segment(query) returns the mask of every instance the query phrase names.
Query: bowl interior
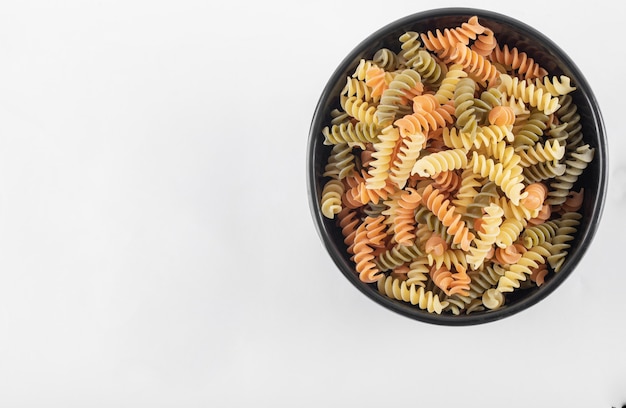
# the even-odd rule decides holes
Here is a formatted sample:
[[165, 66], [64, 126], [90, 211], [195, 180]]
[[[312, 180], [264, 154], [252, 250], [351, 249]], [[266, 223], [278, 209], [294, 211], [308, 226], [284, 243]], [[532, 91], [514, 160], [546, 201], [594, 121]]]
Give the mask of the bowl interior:
[[[607, 162], [606, 139], [601, 113], [588, 83], [573, 61], [555, 44], [543, 34], [524, 23], [510, 17], [489, 11], [464, 8], [447, 8], [427, 11], [408, 16], [383, 27], [359, 44], [341, 63], [331, 77], [318, 102], [311, 125], [308, 144], [307, 170], [309, 197], [312, 214], [319, 234], [329, 254], [339, 269], [356, 288], [381, 305], [408, 317], [430, 323], [448, 325], [468, 325], [488, 322], [512, 315], [535, 304], [557, 288], [578, 264], [595, 234], [602, 212], [607, 182]], [[549, 72], [550, 76], [568, 75], [576, 89], [571, 95], [580, 115], [585, 143], [596, 149], [594, 159], [580, 177], [575, 187], [585, 186], [585, 200], [582, 210], [583, 217], [565, 263], [557, 274], [550, 274], [544, 285], [525, 290], [517, 290], [507, 296], [506, 305], [496, 310], [457, 315], [432, 314], [406, 303], [379, 294], [375, 284], [365, 284], [359, 280], [349, 256], [340, 230], [334, 221], [323, 216], [318, 205], [325, 179], [322, 175], [331, 147], [323, 144], [322, 128], [330, 122], [330, 111], [340, 106], [338, 96], [345, 84], [345, 76], [352, 75], [361, 58], [370, 59], [377, 50], [384, 47], [397, 51], [399, 47], [398, 38], [407, 31], [425, 32], [430, 30], [457, 27], [473, 16], [478, 16], [480, 23], [493, 30], [500, 45], [507, 44], [525, 52]]]

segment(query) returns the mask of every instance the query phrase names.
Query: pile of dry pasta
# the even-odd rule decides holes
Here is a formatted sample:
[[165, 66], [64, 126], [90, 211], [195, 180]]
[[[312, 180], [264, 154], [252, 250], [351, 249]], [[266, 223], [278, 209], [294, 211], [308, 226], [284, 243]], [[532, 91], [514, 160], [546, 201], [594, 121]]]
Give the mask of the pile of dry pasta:
[[323, 174], [323, 188], [319, 203], [324, 216], [335, 221], [342, 234], [356, 274], [364, 284], [374, 284], [382, 294], [435, 314], [457, 314], [502, 308], [508, 293], [542, 284], [562, 267], [580, 222], [584, 191], [576, 181], [594, 157], [594, 149], [584, 141], [579, 113], [570, 93], [576, 89], [567, 76], [552, 76], [521, 49], [498, 43], [493, 31], [474, 16], [460, 25], [421, 33], [409, 31], [400, 36], [397, 49], [380, 48], [370, 59], [362, 59], [338, 96], [339, 107], [333, 110], [323, 131], [324, 144], [332, 146]]

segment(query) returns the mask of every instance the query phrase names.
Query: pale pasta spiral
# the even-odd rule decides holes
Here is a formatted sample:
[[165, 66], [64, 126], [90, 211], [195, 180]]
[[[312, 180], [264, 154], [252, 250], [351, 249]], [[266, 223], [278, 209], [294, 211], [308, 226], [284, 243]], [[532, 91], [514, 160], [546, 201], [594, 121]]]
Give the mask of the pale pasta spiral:
[[558, 96], [553, 96], [542, 88], [536, 87], [533, 83], [529, 83], [525, 81], [514, 78], [506, 74], [502, 74], [500, 77], [500, 81], [499, 90], [522, 100], [526, 103], [530, 104], [531, 107], [535, 107], [541, 110], [544, 114], [548, 115], [556, 112], [560, 105]]
[[395, 299], [410, 303], [428, 311], [428, 312], [440, 314], [447, 305], [447, 302], [443, 302], [431, 291], [426, 291], [423, 286], [418, 287], [414, 284], [409, 286], [403, 281], [390, 276], [378, 281], [378, 289], [380, 293]]

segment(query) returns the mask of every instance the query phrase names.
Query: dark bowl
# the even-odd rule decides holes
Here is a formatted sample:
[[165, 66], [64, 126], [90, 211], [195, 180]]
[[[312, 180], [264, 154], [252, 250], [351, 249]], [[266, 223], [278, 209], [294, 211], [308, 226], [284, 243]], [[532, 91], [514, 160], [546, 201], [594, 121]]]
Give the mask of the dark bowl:
[[[563, 50], [542, 33], [526, 24], [508, 16], [485, 10], [466, 8], [444, 8], [421, 12], [402, 18], [383, 27], [358, 44], [345, 58], [332, 75], [322, 93], [314, 113], [309, 134], [307, 157], [307, 179], [310, 208], [314, 222], [320, 237], [330, 256], [342, 274], [362, 293], [381, 306], [412, 319], [433, 324], [458, 326], [487, 323], [513, 315], [534, 305], [550, 294], [568, 278], [577, 266], [589, 247], [599, 224], [604, 204], [607, 187], [608, 152], [604, 125], [598, 104], [588, 83], [576, 65]], [[332, 147], [324, 144], [322, 129], [330, 123], [330, 111], [339, 106], [339, 95], [346, 83], [346, 77], [352, 74], [362, 58], [371, 60], [375, 51], [385, 47], [399, 52], [399, 36], [408, 31], [422, 33], [432, 30], [457, 27], [473, 16], [477, 16], [482, 25], [493, 30], [500, 45], [516, 46], [530, 56], [552, 76], [567, 75], [577, 89], [570, 94], [577, 107], [585, 143], [596, 150], [594, 158], [578, 179], [574, 189], [585, 187], [585, 200], [579, 212], [583, 215], [565, 261], [557, 273], [550, 273], [543, 285], [520, 289], [506, 295], [506, 303], [497, 309], [458, 314], [443, 312], [439, 314], [429, 312], [407, 302], [396, 300], [379, 293], [377, 285], [362, 282], [355, 270], [355, 265], [347, 251], [343, 235], [335, 220], [323, 216], [320, 207], [320, 199], [324, 185], [328, 178], [323, 177], [324, 169]]]

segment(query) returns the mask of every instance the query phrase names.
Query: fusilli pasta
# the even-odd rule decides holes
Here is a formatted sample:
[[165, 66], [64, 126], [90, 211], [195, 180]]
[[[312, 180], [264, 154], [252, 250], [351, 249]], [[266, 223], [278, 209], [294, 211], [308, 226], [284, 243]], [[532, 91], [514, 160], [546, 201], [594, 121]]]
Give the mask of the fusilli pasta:
[[510, 44], [499, 44], [496, 34], [473, 17], [457, 26], [422, 32], [408, 30], [397, 38], [397, 45], [386, 44], [367, 58], [360, 58], [336, 87], [336, 101], [321, 132], [327, 155], [322, 172], [318, 201], [321, 214], [338, 228], [357, 277], [365, 285], [376, 286], [380, 294], [431, 313], [461, 314], [504, 308], [515, 292], [543, 285], [565, 265], [585, 209], [584, 190], [578, 181], [594, 158], [595, 148], [584, 141], [581, 115], [575, 103], [577, 85], [566, 75], [551, 75], [525, 52]]

